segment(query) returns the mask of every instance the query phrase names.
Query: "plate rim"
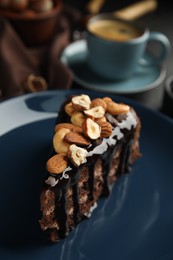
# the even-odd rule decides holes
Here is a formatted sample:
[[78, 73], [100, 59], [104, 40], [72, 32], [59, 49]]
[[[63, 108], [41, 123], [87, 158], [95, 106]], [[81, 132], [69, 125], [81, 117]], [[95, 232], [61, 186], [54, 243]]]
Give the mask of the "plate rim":
[[[53, 90], [45, 91], [37, 93], [26, 94], [22, 96], [16, 97], [9, 100], [5, 101], [2, 103], [0, 103], [0, 107], [1, 109], [1, 105], [5, 104], [7, 101], [8, 103], [7, 105], [14, 102], [14, 106], [16, 101], [16, 100], [20, 102], [20, 100], [27, 98], [38, 96], [42, 96], [46, 95], [53, 96], [56, 94], [58, 95], [58, 92], [60, 92], [63, 94], [68, 95], [72, 93], [72, 92], [75, 93], [79, 92], [80, 93], [84, 91], [87, 93], [93, 93], [96, 95], [103, 95], [103, 93], [98, 93], [92, 90], [83, 90], [76, 89], [72, 90]], [[152, 117], [156, 117], [156, 120], [164, 120], [165, 122], [169, 122], [168, 121], [171, 123], [171, 129], [173, 129], [173, 120], [170, 118], [157, 111], [151, 109], [145, 106], [138, 102], [125, 97], [123, 97], [116, 95], [111, 94], [112, 97], [113, 95], [116, 100], [116, 97], [123, 100], [126, 100], [132, 104], [133, 104], [141, 109], [147, 111], [147, 115], [150, 111]], [[46, 253], [51, 251], [45, 251], [45, 256], [49, 255]], [[52, 253], [50, 255], [50, 257], [54, 257], [54, 254]], [[33, 247], [31, 253], [32, 251], [31, 258], [33, 255]], [[21, 259], [20, 256], [19, 254], [19, 259]], [[55, 251], [52, 250], [52, 252], [55, 252]], [[40, 250], [42, 249], [38, 249], [38, 251]], [[31, 248], [27, 249], [30, 250], [30, 249]], [[167, 252], [168, 254], [170, 253], [168, 252]], [[40, 259], [40, 257], [37, 258]], [[24, 251], [25, 252], [26, 248]], [[171, 253], [172, 255], [172, 250]], [[0, 255], [1, 257], [1, 252]], [[3, 257], [3, 252], [2, 255]], [[162, 255], [161, 256], [162, 258]]]
[[48, 95], [52, 96], [57, 93], [59, 92], [63, 94], [64, 93], [69, 95], [75, 93], [75, 94], [85, 92], [89, 94], [90, 93], [96, 94], [100, 95], [109, 94], [115, 99], [118, 98], [126, 101], [129, 103], [133, 104], [138, 107], [143, 109], [149, 111], [155, 115], [161, 117], [162, 119], [167, 121], [173, 124], [173, 119], [166, 114], [158, 110], [156, 110], [146, 106], [138, 101], [127, 97], [122, 96], [117, 93], [107, 93], [107, 91], [103, 91], [103, 92], [87, 89], [79, 89], [75, 88], [73, 89], [68, 89], [64, 90], [60, 89], [54, 90], [47, 90], [34, 93], [27, 93], [20, 96], [17, 96], [9, 98], [0, 102], [0, 108], [16, 101], [25, 100], [31, 97], [38, 96], [43, 96]]

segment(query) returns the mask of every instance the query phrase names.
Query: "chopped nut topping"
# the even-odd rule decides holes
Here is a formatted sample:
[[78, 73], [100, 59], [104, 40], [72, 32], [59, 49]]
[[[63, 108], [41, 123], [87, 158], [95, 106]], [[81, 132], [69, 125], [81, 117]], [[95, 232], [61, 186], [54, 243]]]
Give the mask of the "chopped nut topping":
[[82, 133], [82, 127], [77, 126], [71, 123], [60, 123], [56, 125], [55, 128], [55, 132], [62, 128], [65, 128], [71, 130], [69, 131], [73, 131], [77, 132]]
[[72, 103], [75, 110], [82, 111], [86, 110], [90, 108], [91, 102], [90, 97], [87, 95], [81, 94], [83, 95], [78, 96], [74, 96], [72, 99]]
[[47, 161], [46, 167], [48, 171], [49, 172], [55, 174], [59, 174], [61, 173], [67, 168], [68, 164], [68, 158], [63, 154], [57, 154], [53, 156]]
[[88, 154], [88, 151], [82, 147], [86, 146], [90, 146], [92, 140], [96, 140], [96, 142], [99, 142], [100, 138], [107, 138], [111, 136], [113, 131], [112, 127], [117, 125], [122, 127], [123, 121], [121, 124], [113, 115], [120, 116], [129, 112], [130, 108], [128, 105], [114, 102], [111, 98], [107, 97], [90, 100], [89, 96], [83, 94], [78, 96], [74, 96], [69, 103], [65, 105], [64, 109], [66, 113], [70, 116], [71, 123], [60, 123], [55, 126], [55, 133], [53, 139], [53, 143], [54, 149], [57, 154], [58, 155], [51, 157], [47, 163], [47, 167], [48, 171], [57, 174], [63, 171], [64, 175], [65, 168], [68, 167], [67, 162], [67, 157], [77, 167], [86, 162], [86, 158]]
[[107, 105], [108, 103], [109, 102], [113, 100], [109, 97], [104, 97], [103, 100]]
[[65, 111], [69, 116], [73, 116], [72, 115], [75, 111], [74, 107], [73, 106], [71, 101], [70, 103], [66, 104], [64, 110], [65, 108]]
[[100, 118], [96, 118], [94, 121], [99, 124], [99, 123], [103, 122], [107, 122], [107, 120], [105, 116], [104, 116]]
[[77, 126], [81, 127], [85, 118], [84, 114], [81, 112], [74, 112], [71, 117], [71, 121], [73, 125], [74, 124], [76, 126]]
[[101, 106], [98, 106], [94, 107], [90, 109], [84, 111], [84, 113], [88, 116], [92, 118], [100, 118], [104, 116], [105, 112], [104, 108]]
[[82, 146], [86, 146], [90, 145], [90, 141], [83, 136], [82, 134], [75, 132], [71, 132], [67, 133], [64, 137], [64, 140], [69, 143], [78, 145]]
[[87, 118], [83, 123], [82, 127], [83, 129], [84, 134], [88, 137], [93, 140], [98, 139], [100, 136], [100, 126], [95, 122], [91, 119], [89, 118]]
[[131, 108], [127, 105], [122, 103], [117, 103], [113, 101], [111, 101], [107, 103], [107, 112], [111, 114], [112, 115], [117, 115], [119, 114], [128, 113], [130, 109]]
[[99, 125], [101, 128], [101, 136], [102, 138], [106, 138], [110, 136], [111, 136], [112, 132], [112, 125], [108, 122], [100, 122]]
[[53, 140], [53, 145], [56, 152], [59, 153], [67, 154], [68, 148], [69, 148], [69, 144], [67, 143], [63, 140], [65, 135], [69, 132], [70, 132], [70, 130], [65, 128], [63, 128], [59, 129], [54, 135]]
[[86, 158], [87, 154], [88, 153], [86, 149], [76, 146], [78, 145], [73, 144], [71, 145], [70, 146], [68, 152], [68, 156], [69, 158], [76, 167], [77, 165], [77, 167], [86, 162]]
[[98, 106], [102, 106], [105, 111], [106, 111], [107, 107], [107, 104], [106, 103], [103, 99], [99, 98], [95, 98], [97, 99], [93, 99], [91, 102], [91, 108], [94, 107]]

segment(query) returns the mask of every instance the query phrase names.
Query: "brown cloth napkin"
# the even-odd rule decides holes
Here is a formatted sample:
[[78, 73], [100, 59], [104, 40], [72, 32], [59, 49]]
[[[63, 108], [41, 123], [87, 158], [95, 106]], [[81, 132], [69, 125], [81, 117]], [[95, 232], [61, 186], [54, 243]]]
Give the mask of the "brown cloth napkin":
[[42, 46], [38, 48], [27, 48], [20, 38], [20, 37], [16, 32], [8, 21], [0, 16], [0, 96], [1, 100], [20, 95], [27, 93], [29, 90], [25, 88], [25, 84], [24, 83], [28, 77], [32, 74], [37, 76], [41, 76], [47, 83], [47, 89], [67, 89], [71, 87], [72, 79], [72, 75], [69, 69], [61, 63], [59, 58], [63, 49], [70, 43], [73, 27], [76, 21], [79, 17], [75, 13], [71, 12], [66, 8], [61, 15], [59, 27], [56, 34], [49, 44]]

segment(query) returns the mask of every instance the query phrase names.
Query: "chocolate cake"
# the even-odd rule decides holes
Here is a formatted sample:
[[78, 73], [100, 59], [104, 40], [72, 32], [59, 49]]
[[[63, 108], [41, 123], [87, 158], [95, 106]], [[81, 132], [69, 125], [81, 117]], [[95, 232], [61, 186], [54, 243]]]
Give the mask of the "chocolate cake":
[[88, 95], [84, 94], [70, 97], [62, 106], [58, 116], [53, 139], [53, 148], [50, 156], [46, 164], [46, 174], [44, 180], [40, 199], [42, 216], [39, 222], [42, 230], [46, 232], [49, 238], [52, 242], [56, 242], [66, 237], [75, 226], [83, 220], [90, 217], [97, 204], [98, 199], [104, 196], [108, 196], [111, 191], [113, 185], [118, 177], [130, 171], [130, 167], [140, 155], [139, 146], [139, 140], [141, 124], [138, 116], [133, 108], [126, 104], [114, 102], [110, 97], [98, 98], [91, 100]]

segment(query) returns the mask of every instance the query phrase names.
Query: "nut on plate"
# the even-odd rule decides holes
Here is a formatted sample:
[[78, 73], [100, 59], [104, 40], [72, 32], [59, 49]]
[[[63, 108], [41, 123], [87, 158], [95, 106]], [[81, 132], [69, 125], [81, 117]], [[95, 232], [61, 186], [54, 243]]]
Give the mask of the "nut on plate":
[[72, 163], [77, 167], [86, 162], [86, 158], [88, 153], [86, 149], [76, 146], [78, 145], [73, 144], [71, 145], [70, 146], [68, 150], [68, 154], [67, 154]]
[[100, 126], [90, 118], [88, 118], [85, 120], [84, 121], [82, 125], [83, 131], [85, 135], [86, 136], [91, 139], [94, 140], [98, 139], [100, 137], [101, 129], [100, 131]]
[[68, 159], [66, 155], [62, 154], [57, 154], [53, 156], [47, 161], [46, 167], [48, 171], [49, 172], [55, 174], [59, 174], [63, 172], [68, 166]]

